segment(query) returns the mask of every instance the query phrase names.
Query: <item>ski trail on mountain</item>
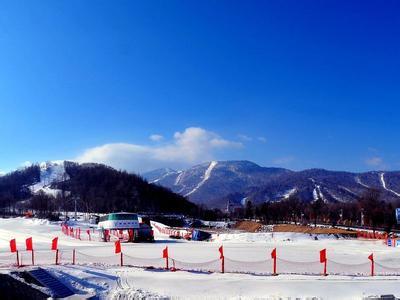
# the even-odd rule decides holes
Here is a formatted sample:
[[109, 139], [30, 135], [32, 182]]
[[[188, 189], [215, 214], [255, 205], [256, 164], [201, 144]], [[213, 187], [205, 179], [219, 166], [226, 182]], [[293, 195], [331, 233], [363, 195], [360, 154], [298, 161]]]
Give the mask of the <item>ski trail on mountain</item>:
[[168, 176], [172, 174], [175, 174], [175, 172], [167, 172], [167, 173], [156, 179], [150, 182], [151, 183], [156, 183], [162, 180]]
[[309, 178], [309, 180], [311, 180], [314, 185], [313, 193], [313, 197], [314, 201], [317, 201], [319, 199], [323, 200], [324, 202], [328, 202], [327, 201], [322, 192], [321, 189], [320, 185], [316, 184], [316, 182], [313, 178]]
[[388, 188], [387, 189], [386, 183], [384, 179], [384, 174], [386, 173], [380, 173], [380, 180], [382, 184], [382, 187], [386, 190], [394, 194], [399, 197], [400, 197], [400, 194]]
[[174, 185], [178, 185], [179, 184], [182, 177], [184, 173], [184, 171], [179, 171], [179, 174], [176, 179]]
[[361, 182], [361, 179], [357, 176], [356, 178], [355, 176], [355, 181], [359, 184], [363, 186], [363, 187], [370, 188], [369, 186]]
[[194, 189], [188, 193], [184, 195], [185, 197], [190, 195], [199, 189], [210, 177], [213, 169], [214, 169], [218, 162], [216, 161], [212, 161], [206, 170], [203, 177], [202, 181], [200, 181]]

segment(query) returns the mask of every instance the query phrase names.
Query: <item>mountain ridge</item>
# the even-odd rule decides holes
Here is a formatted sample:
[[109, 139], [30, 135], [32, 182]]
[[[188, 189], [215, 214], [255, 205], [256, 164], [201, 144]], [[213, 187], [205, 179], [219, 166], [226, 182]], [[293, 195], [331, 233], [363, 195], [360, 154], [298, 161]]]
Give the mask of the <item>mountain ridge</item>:
[[[250, 161], [238, 161], [215, 161], [199, 164], [185, 170], [176, 171], [171, 169], [167, 172], [158, 171], [160, 176], [149, 181], [168, 188], [175, 192], [187, 197], [193, 202], [213, 207], [224, 208], [228, 201], [237, 205], [250, 200], [256, 203], [261, 203], [267, 201], [277, 201], [295, 195], [303, 201], [313, 201], [320, 198], [326, 202], [347, 202], [357, 200], [367, 189], [372, 188], [378, 189], [386, 201], [400, 200], [400, 171], [377, 171], [361, 172], [335, 171], [317, 168], [295, 171], [287, 169], [262, 167]], [[143, 177], [148, 178], [146, 172]]]

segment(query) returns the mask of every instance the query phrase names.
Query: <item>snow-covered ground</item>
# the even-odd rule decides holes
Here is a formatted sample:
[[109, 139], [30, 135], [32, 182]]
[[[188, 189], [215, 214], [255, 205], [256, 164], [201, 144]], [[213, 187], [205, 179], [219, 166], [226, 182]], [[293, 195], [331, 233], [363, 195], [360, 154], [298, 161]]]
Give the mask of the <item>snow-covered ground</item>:
[[[157, 269], [126, 267], [119, 267], [115, 257], [113, 244], [96, 241], [82, 241], [63, 235], [58, 224], [52, 224], [44, 220], [15, 218], [13, 219], [0, 219], [0, 255], [6, 255], [9, 250], [9, 240], [16, 237], [18, 249], [25, 249], [25, 238], [32, 236], [35, 249], [43, 251], [50, 249], [51, 241], [55, 236], [59, 236], [59, 248], [67, 254], [74, 248], [80, 253], [77, 258], [77, 264], [83, 261], [84, 265], [75, 265], [49, 266], [50, 271], [68, 285], [78, 294], [96, 294], [102, 298], [120, 299], [139, 298], [219, 299], [278, 299], [315, 297], [325, 299], [359, 299], [372, 295], [393, 294], [400, 298], [400, 276], [355, 276], [333, 275], [326, 276], [310, 275], [282, 275], [276, 276], [210, 272], [179, 271], [173, 272]], [[380, 241], [369, 241], [346, 239], [337, 239], [332, 236], [325, 236], [316, 240], [313, 236], [296, 233], [246, 233], [222, 234], [214, 236], [212, 242], [201, 242], [174, 240], [156, 233], [156, 243], [123, 244], [122, 249], [127, 260], [134, 257], [163, 262], [161, 254], [166, 245], [169, 249], [169, 255], [179, 262], [204, 262], [216, 259], [216, 269], [220, 268], [218, 246], [223, 245], [227, 262], [248, 261], [247, 268], [270, 269], [270, 253], [273, 248], [277, 248], [278, 256], [283, 261], [278, 261], [278, 273], [285, 260], [303, 262], [297, 268], [320, 268], [319, 259], [319, 250], [326, 247], [329, 261], [328, 268], [346, 269], [350, 266], [368, 268], [369, 264], [368, 257], [370, 253], [374, 253], [376, 263], [400, 269], [400, 248], [389, 248]], [[88, 264], [93, 259], [105, 262], [97, 264]], [[71, 258], [65, 255], [66, 262]], [[11, 269], [3, 267], [4, 272]], [[342, 263], [335, 266], [333, 262]]]

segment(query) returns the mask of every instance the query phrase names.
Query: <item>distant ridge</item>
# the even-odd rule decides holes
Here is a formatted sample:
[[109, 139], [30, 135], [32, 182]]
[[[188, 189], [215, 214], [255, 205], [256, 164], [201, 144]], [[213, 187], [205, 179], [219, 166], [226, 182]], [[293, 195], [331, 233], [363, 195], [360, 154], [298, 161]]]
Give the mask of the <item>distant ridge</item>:
[[168, 188], [175, 192], [187, 197], [192, 201], [199, 204], [204, 204], [210, 207], [224, 208], [229, 200], [231, 203], [242, 204], [250, 200], [256, 203], [281, 200], [295, 195], [303, 201], [313, 201], [319, 198], [327, 202], [349, 202], [357, 200], [367, 189], [372, 188], [379, 190], [386, 201], [400, 200], [400, 172], [396, 171], [389, 172], [377, 171], [358, 173], [312, 169], [301, 171], [296, 171], [280, 168], [272, 168], [262, 167], [250, 161], [213, 161], [197, 165], [185, 170], [178, 171], [170, 169], [159, 169], [142, 175], [151, 182]]

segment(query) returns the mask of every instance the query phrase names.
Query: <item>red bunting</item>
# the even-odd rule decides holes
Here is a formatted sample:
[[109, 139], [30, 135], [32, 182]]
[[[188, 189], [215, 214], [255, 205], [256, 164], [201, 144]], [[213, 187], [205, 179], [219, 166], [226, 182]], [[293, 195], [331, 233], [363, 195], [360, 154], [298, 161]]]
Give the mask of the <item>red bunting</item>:
[[52, 241], [51, 251], [52, 250], [57, 250], [58, 248], [58, 237], [55, 237]]
[[320, 251], [320, 262], [322, 263], [326, 262], [327, 259], [326, 254], [326, 249], [324, 249]]
[[115, 242], [115, 252], [116, 254], [121, 253], [121, 244], [119, 240]]
[[373, 253], [369, 255], [368, 258], [370, 260], [373, 262], [374, 260]]
[[10, 239], [10, 250], [12, 253], [17, 252], [16, 241], [16, 239], [12, 239], [11, 241]]
[[26, 250], [29, 251], [33, 251], [33, 244], [32, 237], [28, 238], [26, 240]]

